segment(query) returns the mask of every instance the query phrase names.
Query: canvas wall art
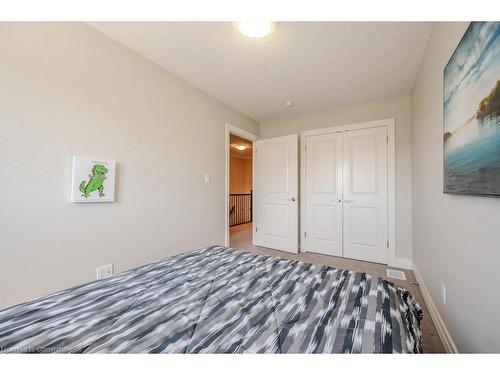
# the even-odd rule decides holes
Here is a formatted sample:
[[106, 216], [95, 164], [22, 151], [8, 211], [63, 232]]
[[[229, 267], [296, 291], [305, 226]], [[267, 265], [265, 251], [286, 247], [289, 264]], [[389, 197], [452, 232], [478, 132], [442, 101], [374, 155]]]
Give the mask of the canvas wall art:
[[113, 161], [105, 161], [96, 159], [73, 156], [71, 198], [71, 202], [113, 202], [115, 194], [115, 177], [116, 163]]
[[499, 120], [500, 100], [500, 22], [472, 22], [468, 28], [444, 70], [444, 193], [452, 193], [500, 196], [500, 124]]

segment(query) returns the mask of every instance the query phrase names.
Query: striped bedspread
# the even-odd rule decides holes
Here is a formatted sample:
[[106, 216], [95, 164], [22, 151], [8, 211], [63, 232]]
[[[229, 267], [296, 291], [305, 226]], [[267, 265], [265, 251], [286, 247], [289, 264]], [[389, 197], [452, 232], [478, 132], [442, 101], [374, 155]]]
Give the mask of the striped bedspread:
[[143, 353], [421, 353], [420, 308], [410, 293], [386, 281], [368, 274], [254, 254], [218, 246], [213, 246], [176, 256], [122, 273], [107, 279], [95, 281], [0, 311], [0, 352]]

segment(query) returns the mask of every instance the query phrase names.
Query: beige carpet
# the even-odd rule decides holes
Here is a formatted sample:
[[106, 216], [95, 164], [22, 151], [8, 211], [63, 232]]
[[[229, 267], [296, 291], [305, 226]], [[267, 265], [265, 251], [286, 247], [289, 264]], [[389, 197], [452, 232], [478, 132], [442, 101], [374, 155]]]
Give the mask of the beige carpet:
[[445, 353], [445, 350], [430, 316], [417, 282], [412, 271], [404, 270], [406, 277], [406, 281], [388, 278], [386, 277], [386, 268], [397, 269], [380, 264], [330, 256], [312, 253], [305, 253], [293, 254], [252, 245], [251, 236], [251, 223], [237, 226], [230, 229], [230, 246], [260, 254], [274, 256], [289, 259], [293, 259], [316, 264], [320, 264], [334, 267], [348, 269], [361, 272], [365, 272], [391, 281], [396, 285], [403, 287], [411, 292], [417, 299], [424, 313], [422, 324], [423, 335], [422, 342], [424, 353]]

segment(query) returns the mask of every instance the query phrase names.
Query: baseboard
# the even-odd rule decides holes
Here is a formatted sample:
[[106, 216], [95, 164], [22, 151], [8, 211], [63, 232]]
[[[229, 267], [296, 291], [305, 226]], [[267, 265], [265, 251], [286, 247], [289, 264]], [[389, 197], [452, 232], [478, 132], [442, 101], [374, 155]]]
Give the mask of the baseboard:
[[438, 334], [442, 341], [444, 346], [447, 353], [459, 353], [457, 348], [442, 318], [432, 299], [432, 298], [426, 287], [421, 275], [415, 266], [413, 272], [418, 283], [433, 322], [436, 327]]
[[412, 270], [413, 268], [413, 263], [411, 259], [405, 258], [398, 258], [400, 257], [396, 258], [395, 257], [394, 261], [389, 264], [390, 267], [402, 268], [403, 269]]

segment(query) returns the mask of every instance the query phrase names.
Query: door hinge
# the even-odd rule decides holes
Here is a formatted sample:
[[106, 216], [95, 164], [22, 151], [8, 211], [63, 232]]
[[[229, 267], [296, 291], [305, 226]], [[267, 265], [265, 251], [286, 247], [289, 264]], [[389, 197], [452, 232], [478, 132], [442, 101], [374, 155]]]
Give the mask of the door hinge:
[[304, 236], [306, 239], [307, 235], [307, 232], [304, 232]]
[[389, 136], [386, 136], [386, 141], [388, 144], [389, 140]]
[[387, 241], [386, 244], [387, 248], [389, 248], [389, 241]]
[[307, 145], [304, 146], [305, 151], [307, 151]]
[[256, 226], [255, 228], [255, 232], [258, 232], [258, 228]]

